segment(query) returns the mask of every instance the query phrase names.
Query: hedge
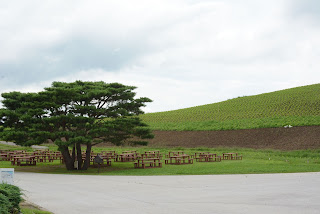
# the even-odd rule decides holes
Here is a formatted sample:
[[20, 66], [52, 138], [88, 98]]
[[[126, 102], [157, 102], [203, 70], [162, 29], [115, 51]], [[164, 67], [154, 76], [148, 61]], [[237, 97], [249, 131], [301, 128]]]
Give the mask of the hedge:
[[16, 186], [8, 184], [2, 183], [4, 184], [0, 184], [0, 214], [6, 214], [11, 213], [13, 214], [20, 213], [20, 207], [19, 205], [22, 200], [22, 194], [20, 188]]

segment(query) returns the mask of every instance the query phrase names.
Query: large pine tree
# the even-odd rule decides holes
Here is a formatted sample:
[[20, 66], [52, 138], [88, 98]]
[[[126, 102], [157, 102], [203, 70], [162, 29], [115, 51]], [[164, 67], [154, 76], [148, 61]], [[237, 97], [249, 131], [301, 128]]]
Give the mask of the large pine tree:
[[[148, 102], [152, 101], [148, 98], [143, 97], [135, 99], [134, 86], [128, 86], [117, 83], [91, 82], [76, 81], [72, 83], [57, 82], [53, 82], [51, 87], [47, 88], [40, 92], [36, 93], [31, 93], [11, 92], [2, 94], [4, 108], [0, 109], [0, 135], [1, 139], [14, 142], [19, 145], [28, 146], [41, 144], [50, 140], [54, 142], [62, 153], [66, 166], [67, 170], [73, 170], [75, 161], [78, 161], [78, 169], [87, 169], [90, 163], [90, 153], [93, 146], [102, 142], [110, 142], [116, 145], [121, 145], [125, 142], [132, 144], [148, 144], [142, 139], [148, 139], [153, 137], [150, 129], [136, 116], [144, 112], [140, 109]], [[84, 161], [82, 159], [81, 145], [86, 145], [86, 157]], [[129, 141], [132, 139], [140, 139], [137, 141]]]

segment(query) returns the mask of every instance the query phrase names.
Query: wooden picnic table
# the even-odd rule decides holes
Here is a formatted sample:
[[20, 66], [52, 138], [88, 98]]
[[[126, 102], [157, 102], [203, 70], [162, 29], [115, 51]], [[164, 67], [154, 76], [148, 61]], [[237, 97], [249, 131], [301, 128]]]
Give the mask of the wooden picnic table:
[[50, 153], [46, 153], [48, 157], [54, 160], [58, 160], [61, 162], [59, 163], [64, 163], [64, 161], [63, 156], [61, 152], [48, 152]]
[[235, 154], [236, 156], [236, 153], [223, 153], [223, 158], [221, 159], [226, 160], [232, 160], [232, 158]]
[[36, 163], [35, 156], [15, 156], [12, 161], [12, 165], [23, 166], [29, 166], [36, 165]]
[[175, 151], [169, 151], [167, 155], [166, 154], [166, 158], [168, 158], [172, 156], [178, 156], [178, 153]]
[[175, 152], [179, 155], [184, 155], [186, 153], [183, 151], [177, 151]]
[[117, 154], [111, 154], [113, 155], [108, 155], [106, 156], [110, 159], [114, 159], [112, 160], [117, 161]]
[[158, 150], [154, 151], [146, 151], [145, 154], [160, 154], [160, 151]]
[[102, 163], [99, 164], [94, 161], [95, 157], [92, 156], [90, 162], [91, 164], [92, 162], [92, 166], [95, 167], [100, 165], [101, 166], [111, 166], [111, 158], [108, 156], [103, 155], [99, 155], [100, 159], [101, 157]]
[[124, 151], [121, 153], [126, 154], [136, 153], [136, 151]]
[[131, 162], [136, 160], [137, 158], [137, 154], [135, 153], [125, 153], [123, 154], [119, 154], [118, 156], [118, 160], [120, 160], [122, 162]]
[[197, 158], [201, 156], [200, 155], [206, 154], [210, 154], [210, 152], [195, 152], [195, 155], [194, 153], [193, 158]]
[[53, 162], [54, 158], [46, 154], [36, 154], [34, 155], [36, 160], [39, 162], [48, 162], [46, 161], [50, 162]]
[[61, 158], [62, 157], [62, 153], [60, 152], [49, 152], [44, 154], [48, 155], [46, 156], [51, 158], [53, 158], [51, 159], [57, 160]]
[[101, 151], [100, 154], [105, 155], [110, 155], [108, 156], [112, 155], [116, 155], [116, 151]]
[[34, 150], [33, 153], [36, 154], [40, 154], [48, 152], [50, 152], [49, 149], [36, 149], [38, 150]]
[[242, 160], [242, 155], [238, 155], [238, 153], [223, 153], [223, 155], [222, 159], [225, 160]]
[[22, 154], [20, 153], [18, 153], [18, 154], [13, 151], [9, 151], [8, 153], [7, 151], [7, 154], [9, 158], [10, 161], [11, 159], [14, 155]]
[[179, 155], [171, 156], [166, 159], [165, 160], [165, 164], [174, 164], [178, 165], [183, 164], [193, 164], [193, 159], [189, 156], [191, 155], [184, 154]]
[[102, 157], [105, 159], [111, 159], [109, 160], [114, 159], [112, 160], [117, 161], [118, 157], [118, 155], [114, 152], [103, 152], [100, 154], [98, 155]]
[[0, 160], [7, 161], [11, 160], [10, 159], [10, 158], [8, 153], [0, 153]]
[[143, 153], [140, 155], [142, 159], [149, 158], [162, 158], [162, 154], [160, 153], [156, 153], [146, 152], [148, 153]]
[[137, 159], [135, 163], [134, 162], [134, 167], [137, 168], [144, 168], [142, 169], [149, 168], [153, 168], [160, 167], [158, 168], [162, 167], [162, 163], [160, 159], [161, 158], [149, 158], [145, 159]]
[[16, 150], [9, 153], [18, 154], [24, 154], [27, 152], [24, 150]]
[[203, 153], [205, 154], [200, 154], [199, 157], [196, 157], [196, 161], [203, 162], [215, 162], [219, 161], [220, 163], [221, 159], [221, 156], [217, 156], [217, 154], [209, 153]]
[[9, 154], [10, 161], [13, 161], [15, 157], [22, 157], [27, 155], [21, 154]]

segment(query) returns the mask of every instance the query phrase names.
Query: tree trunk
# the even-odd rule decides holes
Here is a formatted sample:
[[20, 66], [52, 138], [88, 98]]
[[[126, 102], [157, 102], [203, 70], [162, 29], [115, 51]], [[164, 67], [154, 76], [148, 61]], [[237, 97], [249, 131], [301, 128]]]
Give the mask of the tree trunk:
[[75, 162], [76, 154], [76, 150], [75, 152], [76, 147], [75, 149], [75, 144], [73, 145], [72, 154], [72, 158], [73, 162]]
[[80, 143], [76, 143], [77, 156], [78, 166], [78, 170], [81, 170], [82, 168], [83, 161], [82, 158], [81, 145]]
[[62, 155], [65, 163], [65, 165], [68, 171], [69, 170], [74, 170], [74, 160], [70, 155], [68, 147], [63, 147], [61, 150]]
[[81, 169], [86, 170], [87, 170], [90, 165], [91, 151], [92, 146], [91, 143], [89, 144], [87, 144], [86, 156], [83, 166], [83, 168]]

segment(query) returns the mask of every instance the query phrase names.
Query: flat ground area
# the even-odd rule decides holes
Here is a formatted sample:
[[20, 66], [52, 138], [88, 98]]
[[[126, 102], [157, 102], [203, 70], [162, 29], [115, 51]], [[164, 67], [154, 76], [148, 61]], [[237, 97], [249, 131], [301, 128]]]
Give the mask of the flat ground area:
[[14, 179], [16, 184], [24, 190], [25, 198], [30, 201], [56, 214], [108, 213], [117, 214], [150, 214], [174, 214], [179, 213], [188, 214], [200, 213], [204, 214], [221, 213], [244, 213], [248, 214], [265, 213], [287, 213], [294, 214], [309, 213], [320, 213], [320, 173], [265, 174], [231, 175], [172, 176], [107, 176], [40, 174], [15, 172]]

